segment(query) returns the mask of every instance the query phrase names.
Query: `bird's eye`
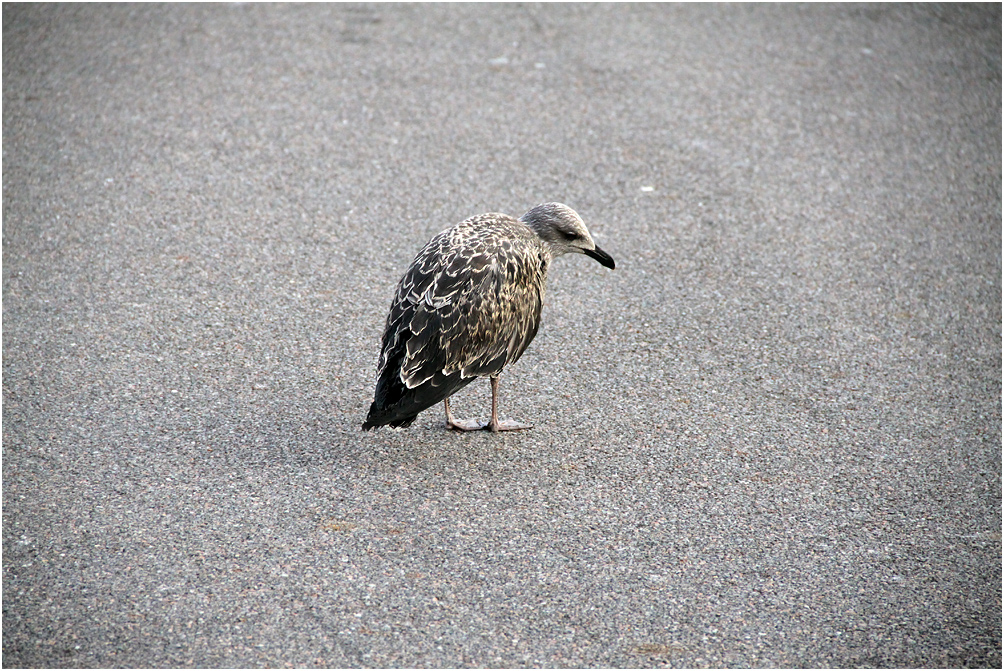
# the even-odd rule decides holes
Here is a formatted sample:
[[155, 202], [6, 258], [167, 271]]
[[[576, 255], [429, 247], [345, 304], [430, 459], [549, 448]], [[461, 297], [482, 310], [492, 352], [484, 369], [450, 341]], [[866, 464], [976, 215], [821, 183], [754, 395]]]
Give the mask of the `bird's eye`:
[[566, 240], [570, 241], [574, 240], [578, 237], [576, 233], [568, 231], [562, 231], [561, 233]]

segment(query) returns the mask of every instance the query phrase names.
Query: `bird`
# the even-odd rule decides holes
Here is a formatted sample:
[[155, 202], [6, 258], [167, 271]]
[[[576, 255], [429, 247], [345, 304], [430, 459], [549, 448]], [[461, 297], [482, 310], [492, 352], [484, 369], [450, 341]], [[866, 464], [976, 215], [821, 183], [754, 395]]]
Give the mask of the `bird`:
[[[381, 426], [408, 428], [421, 412], [443, 401], [447, 428], [460, 431], [489, 430], [493, 432], [531, 429], [532, 425], [498, 418], [499, 375], [518, 360], [538, 332], [548, 271], [554, 258], [570, 253], [583, 254], [614, 270], [615, 259], [596, 245], [579, 214], [563, 203], [548, 202], [533, 207], [518, 219], [500, 212], [475, 215], [437, 234], [420, 250], [398, 284], [382, 336], [374, 399], [361, 429], [368, 430]], [[491, 418], [487, 423], [455, 418], [450, 409], [450, 397], [479, 377], [489, 377], [492, 395]]]

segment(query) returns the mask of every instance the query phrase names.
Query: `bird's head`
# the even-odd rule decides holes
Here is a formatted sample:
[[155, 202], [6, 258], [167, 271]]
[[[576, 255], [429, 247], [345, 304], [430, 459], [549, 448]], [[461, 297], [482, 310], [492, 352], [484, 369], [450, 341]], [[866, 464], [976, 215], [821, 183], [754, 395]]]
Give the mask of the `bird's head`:
[[519, 219], [535, 232], [541, 240], [547, 244], [553, 257], [572, 252], [585, 254], [596, 260], [605, 267], [613, 269], [615, 265], [613, 258], [596, 245], [582, 220], [574, 210], [561, 203], [550, 202], [535, 206]]

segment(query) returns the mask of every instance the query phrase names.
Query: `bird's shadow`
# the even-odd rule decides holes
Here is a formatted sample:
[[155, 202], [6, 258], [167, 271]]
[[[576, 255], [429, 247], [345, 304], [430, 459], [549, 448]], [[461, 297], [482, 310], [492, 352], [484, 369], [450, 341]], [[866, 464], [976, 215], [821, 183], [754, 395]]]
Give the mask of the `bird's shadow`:
[[440, 406], [421, 414], [413, 425], [405, 429], [380, 428], [369, 431], [360, 430], [365, 413], [364, 403], [360, 401], [349, 407], [335, 408], [334, 404], [317, 402], [284, 408], [273, 404], [264, 412], [245, 405], [205, 415], [194, 432], [194, 439], [180, 436], [195, 462], [207, 467], [239, 470], [281, 466], [299, 468], [357, 469], [378, 469], [384, 467], [412, 467], [438, 462], [465, 463], [475, 467], [510, 456], [531, 441], [533, 430], [497, 433], [486, 431], [463, 432], [447, 429]]

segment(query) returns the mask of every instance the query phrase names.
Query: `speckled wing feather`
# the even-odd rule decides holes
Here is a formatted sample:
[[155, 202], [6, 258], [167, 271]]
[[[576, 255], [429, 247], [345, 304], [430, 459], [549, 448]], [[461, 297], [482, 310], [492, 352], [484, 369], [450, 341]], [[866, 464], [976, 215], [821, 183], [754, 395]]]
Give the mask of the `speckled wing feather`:
[[409, 329], [416, 335], [408, 343], [402, 378], [410, 389], [425, 384], [439, 370], [448, 375], [459, 372], [463, 378], [493, 375], [518, 359], [536, 333], [542, 304], [544, 263], [535, 237], [521, 222], [497, 214], [490, 222], [482, 222], [477, 218], [453, 229], [445, 251], [435, 255], [434, 279], [423, 294], [408, 296], [415, 306]]
[[494, 214], [475, 216], [434, 237], [418, 255], [399, 284], [388, 318], [380, 360], [377, 394], [367, 424], [376, 425], [383, 418], [405, 414], [397, 425], [406, 426], [417, 413], [446, 398], [477, 377], [497, 374], [506, 366], [518, 360], [538, 330], [548, 259], [535, 234], [521, 222], [506, 215]]

